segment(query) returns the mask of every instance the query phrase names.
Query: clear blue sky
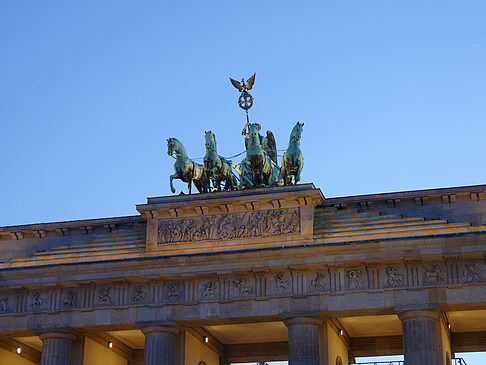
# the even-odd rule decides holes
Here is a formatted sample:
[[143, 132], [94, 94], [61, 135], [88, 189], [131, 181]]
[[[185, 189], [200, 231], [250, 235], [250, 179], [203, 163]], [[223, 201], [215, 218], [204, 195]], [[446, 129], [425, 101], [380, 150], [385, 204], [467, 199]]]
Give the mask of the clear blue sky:
[[174, 161], [166, 155], [166, 137], [180, 138], [193, 158], [204, 156], [204, 130], [212, 130], [217, 136], [219, 153], [228, 156], [243, 151], [244, 113], [235, 105], [239, 93], [229, 84], [228, 77], [240, 79], [257, 72], [251, 118], [275, 133], [279, 149], [286, 148], [291, 127], [298, 121], [305, 122], [302, 144], [305, 161], [303, 182], [313, 182], [327, 197], [486, 183], [484, 163], [486, 127], [486, 1], [172, 1], [58, 1], [1, 1], [0, 6], [0, 111], [1, 133], [0, 225], [8, 225], [136, 214], [135, 203], [143, 203], [147, 196], [170, 195], [168, 180]]
[[238, 94], [227, 78], [241, 79], [257, 72], [251, 118], [275, 133], [279, 150], [287, 147], [290, 130], [297, 121], [305, 122], [302, 144], [305, 161], [302, 181], [315, 183], [327, 197], [485, 183], [486, 89], [486, 1], [212, 1], [118, 1], [1, 1], [0, 6], [0, 108], [1, 134], [0, 225], [137, 214], [133, 205], [144, 202], [147, 196], [169, 195], [168, 177], [172, 172], [173, 160], [166, 154], [166, 137], [180, 138], [193, 158], [204, 156], [204, 131], [211, 129], [217, 136], [219, 153], [228, 156], [243, 151], [244, 114], [236, 105]]

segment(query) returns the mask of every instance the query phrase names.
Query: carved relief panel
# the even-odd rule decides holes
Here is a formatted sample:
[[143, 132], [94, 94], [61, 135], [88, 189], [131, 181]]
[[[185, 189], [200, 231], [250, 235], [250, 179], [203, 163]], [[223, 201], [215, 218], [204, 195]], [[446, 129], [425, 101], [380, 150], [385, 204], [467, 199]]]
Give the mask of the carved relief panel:
[[78, 288], [66, 288], [62, 290], [61, 295], [61, 307], [65, 309], [69, 309], [76, 308], [80, 306], [80, 302], [79, 297], [80, 297], [79, 290]]
[[424, 264], [423, 277], [423, 282], [424, 286], [434, 285], [436, 284], [445, 282], [446, 278], [446, 274], [445, 265], [442, 263], [435, 262], [437, 263], [428, 263]]
[[183, 287], [182, 282], [178, 281], [168, 281], [164, 283], [164, 301], [168, 303], [174, 303], [179, 302], [183, 300], [182, 295], [183, 297]]
[[232, 279], [233, 289], [233, 296], [235, 299], [239, 299], [251, 297], [255, 297], [255, 282], [254, 277], [248, 276], [240, 276]]
[[5, 314], [10, 313], [14, 311], [14, 303], [12, 297], [6, 293], [0, 293], [0, 314]]
[[203, 301], [212, 300], [218, 300], [219, 298], [219, 283], [217, 278], [207, 278], [209, 279], [204, 279], [200, 281], [199, 286], [199, 300]]
[[129, 303], [138, 304], [144, 304], [148, 302], [148, 285], [144, 284], [133, 284], [130, 289], [129, 292], [129, 296], [128, 301]]
[[322, 292], [329, 291], [329, 276], [326, 268], [318, 271], [312, 272], [309, 276], [307, 280], [308, 284], [308, 291], [311, 292]]
[[406, 286], [405, 271], [403, 267], [399, 265], [385, 265], [384, 270], [384, 287], [389, 288], [397, 288]]
[[363, 267], [356, 267], [354, 268], [346, 268], [345, 273], [345, 288], [349, 290], [356, 290], [365, 288], [365, 281], [367, 283], [366, 272]]
[[288, 294], [292, 292], [292, 278], [290, 272], [286, 272], [282, 271], [283, 272], [277, 272], [272, 275], [272, 280], [273, 282], [271, 286], [271, 291], [269, 292], [273, 295], [279, 295]]
[[158, 233], [158, 243], [174, 243], [191, 242], [207, 240], [229, 240], [243, 238], [262, 237], [291, 234], [300, 232], [300, 222], [299, 211], [296, 209], [278, 209], [272, 210], [243, 213], [227, 214], [201, 217], [164, 220], [159, 222]]
[[482, 264], [478, 261], [476, 260], [469, 260], [466, 262], [464, 262], [462, 272], [462, 278], [464, 283], [470, 283], [479, 282], [484, 280], [484, 268]]

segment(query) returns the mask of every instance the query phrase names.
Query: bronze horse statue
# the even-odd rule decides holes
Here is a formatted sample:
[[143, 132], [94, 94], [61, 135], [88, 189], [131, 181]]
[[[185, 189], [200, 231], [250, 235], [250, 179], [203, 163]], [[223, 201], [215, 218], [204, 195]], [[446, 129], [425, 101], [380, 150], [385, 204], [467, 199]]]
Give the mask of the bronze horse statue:
[[205, 138], [206, 154], [203, 160], [204, 169], [212, 181], [214, 188], [221, 192], [221, 182], [224, 182], [224, 190], [232, 190], [237, 188], [237, 182], [234, 176], [230, 164], [232, 162], [217, 154], [217, 144], [215, 134], [211, 131], [205, 131]]
[[248, 142], [245, 159], [240, 165], [242, 166], [241, 170], [242, 174], [243, 182], [252, 181], [252, 187], [273, 186], [280, 185], [281, 179], [281, 174], [280, 169], [276, 163], [271, 159], [262, 147], [261, 140], [259, 133], [261, 126], [257, 123], [250, 123], [248, 126]]
[[175, 193], [175, 189], [173, 185], [173, 179], [179, 179], [188, 184], [189, 195], [191, 192], [192, 181], [200, 193], [205, 193], [209, 192], [209, 179], [202, 165], [196, 163], [189, 159], [184, 146], [180, 141], [175, 138], [167, 138], [168, 155], [172, 157], [175, 152], [176, 156], [176, 161], [174, 165], [175, 174], [170, 176], [170, 186], [172, 193]]
[[292, 131], [289, 139], [289, 143], [288, 148], [284, 154], [282, 158], [282, 174], [284, 182], [284, 185], [291, 185], [293, 179], [293, 183], [296, 184], [300, 181], [300, 177], [304, 162], [303, 156], [302, 152], [300, 148], [300, 142], [301, 136], [303, 129], [304, 123], [297, 122]]

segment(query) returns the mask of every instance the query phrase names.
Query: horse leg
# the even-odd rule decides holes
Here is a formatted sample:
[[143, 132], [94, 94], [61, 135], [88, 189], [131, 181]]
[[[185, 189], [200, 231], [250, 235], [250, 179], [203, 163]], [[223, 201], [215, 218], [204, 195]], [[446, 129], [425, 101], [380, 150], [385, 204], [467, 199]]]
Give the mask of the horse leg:
[[192, 180], [193, 179], [189, 179], [188, 184], [188, 189], [189, 195], [191, 194]]
[[178, 179], [179, 177], [177, 173], [173, 175], [170, 175], [170, 188], [172, 193], [175, 193], [175, 189], [173, 185], [173, 181], [174, 179]]
[[194, 184], [199, 193], [203, 193], [202, 185], [200, 180], [194, 180]]
[[297, 172], [295, 176], [295, 184], [296, 184], [300, 181], [301, 177], [301, 173], [303, 166], [303, 164], [300, 160], [298, 163], [298, 167]]

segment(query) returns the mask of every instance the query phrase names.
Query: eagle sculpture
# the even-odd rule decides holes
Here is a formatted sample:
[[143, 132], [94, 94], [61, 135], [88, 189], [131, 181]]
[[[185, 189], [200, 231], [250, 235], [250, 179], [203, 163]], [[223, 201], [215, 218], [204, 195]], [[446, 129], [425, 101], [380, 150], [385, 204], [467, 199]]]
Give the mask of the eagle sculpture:
[[231, 82], [233, 86], [239, 90], [241, 92], [247, 92], [252, 89], [253, 83], [254, 85], [256, 73], [254, 73], [248, 80], [246, 84], [244, 78], [242, 79], [241, 83], [231, 78], [230, 79]]

